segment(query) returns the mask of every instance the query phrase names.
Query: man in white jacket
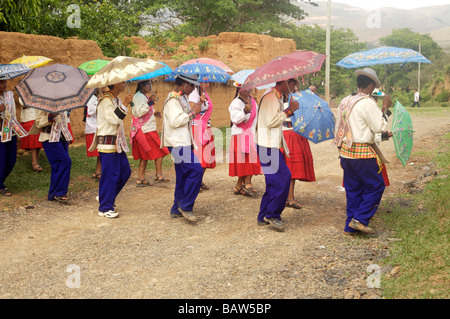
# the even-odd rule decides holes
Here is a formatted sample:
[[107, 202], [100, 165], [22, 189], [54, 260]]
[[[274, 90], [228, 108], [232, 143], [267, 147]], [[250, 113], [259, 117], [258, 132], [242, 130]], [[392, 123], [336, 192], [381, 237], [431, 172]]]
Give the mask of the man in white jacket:
[[188, 99], [189, 94], [194, 90], [195, 86], [200, 85], [197, 75], [178, 75], [175, 81], [176, 89], [170, 93], [163, 106], [163, 120], [161, 142], [161, 147], [167, 147], [173, 157], [175, 165], [176, 181], [174, 196], [174, 203], [171, 209], [170, 216], [174, 218], [183, 216], [190, 221], [196, 221], [197, 219], [193, 212], [194, 204], [199, 192], [203, 176], [203, 169], [198, 159], [193, 152], [193, 148], [197, 147], [194, 142], [191, 127], [193, 118], [201, 111], [202, 100], [191, 106]]
[[383, 107], [381, 111], [371, 95], [374, 89], [380, 87], [380, 83], [374, 70], [369, 68], [356, 71], [359, 93], [344, 98], [339, 105], [336, 121], [336, 136], [333, 142], [339, 149], [340, 162], [344, 172], [344, 184], [347, 200], [347, 218], [344, 230], [345, 235], [353, 235], [359, 232], [374, 233], [373, 229], [367, 226], [375, 213], [381, 200], [385, 187], [385, 182], [382, 175], [383, 157], [376, 144], [389, 138], [393, 134], [384, 131], [387, 124], [387, 118], [390, 114], [389, 107], [393, 104], [388, 95], [383, 99]]
[[284, 231], [284, 223], [281, 219], [281, 214], [285, 207], [290, 186], [291, 176], [290, 171], [285, 162], [284, 157], [280, 149], [283, 147], [285, 152], [289, 152], [285, 144], [282, 131], [283, 123], [288, 117], [292, 116], [293, 112], [299, 108], [299, 104], [295, 101], [291, 101], [288, 108], [284, 111], [283, 95], [291, 93], [299, 82], [297, 78], [293, 78], [285, 81], [277, 82], [275, 87], [266, 92], [260, 102], [260, 106], [258, 114], [256, 140], [259, 159], [265, 176], [266, 188], [265, 192], [261, 200], [260, 210], [257, 219], [258, 225], [262, 226], [269, 224], [278, 231]]

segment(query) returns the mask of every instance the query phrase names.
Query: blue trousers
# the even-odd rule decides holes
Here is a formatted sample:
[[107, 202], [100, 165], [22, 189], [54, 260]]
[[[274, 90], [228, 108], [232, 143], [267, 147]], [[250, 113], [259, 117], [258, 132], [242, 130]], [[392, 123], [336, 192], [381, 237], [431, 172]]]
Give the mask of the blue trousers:
[[191, 146], [184, 146], [180, 147], [168, 147], [174, 159], [175, 163], [176, 182], [174, 196], [174, 203], [171, 209], [171, 214], [180, 214], [178, 208], [179, 208], [185, 211], [192, 211], [194, 206], [195, 201], [199, 193], [203, 175], [203, 169], [198, 159], [194, 153]]
[[379, 205], [385, 188], [385, 184], [381, 172], [378, 174], [379, 168], [376, 159], [351, 159], [341, 158], [341, 163], [344, 173], [344, 185], [346, 193], [347, 203], [347, 217], [345, 227], [345, 232], [355, 232], [355, 230], [347, 226], [353, 217], [364, 225], [367, 226], [370, 220], [374, 215]]
[[118, 152], [110, 153], [105, 153], [99, 152], [99, 156], [102, 167], [102, 172], [99, 184], [99, 211], [102, 212], [114, 211], [114, 206], [116, 198], [122, 189], [126, 184], [131, 174], [131, 170], [127, 156], [125, 152], [117, 153]]
[[268, 148], [257, 145], [259, 159], [264, 173], [266, 186], [265, 192], [261, 200], [260, 209], [257, 219], [259, 221], [264, 221], [264, 217], [281, 219], [281, 214], [285, 207], [290, 187], [291, 173], [285, 162], [284, 156], [278, 148]]
[[72, 162], [68, 152], [68, 142], [60, 140], [59, 142], [42, 142], [43, 147], [48, 160], [51, 167], [51, 175], [50, 186], [48, 194], [48, 200], [50, 201], [54, 200], [54, 197], [63, 196], [67, 195], [70, 178], [71, 168]]
[[0, 190], [7, 188], [4, 184], [6, 179], [12, 171], [15, 165], [17, 156], [17, 137], [13, 135], [11, 141], [4, 143], [0, 142]]

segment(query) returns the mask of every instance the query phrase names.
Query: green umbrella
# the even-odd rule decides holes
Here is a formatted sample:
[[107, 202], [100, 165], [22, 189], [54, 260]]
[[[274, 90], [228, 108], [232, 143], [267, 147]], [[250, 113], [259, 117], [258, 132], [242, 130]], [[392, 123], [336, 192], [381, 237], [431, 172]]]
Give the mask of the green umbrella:
[[397, 156], [400, 160], [404, 167], [410, 156], [412, 150], [413, 144], [413, 127], [412, 120], [409, 113], [407, 112], [406, 108], [397, 101], [394, 107], [394, 114], [392, 128], [393, 138]]
[[97, 60], [89, 61], [82, 64], [77, 68], [79, 68], [85, 71], [89, 75], [93, 75], [109, 63], [111, 61], [108, 61], [99, 59]]

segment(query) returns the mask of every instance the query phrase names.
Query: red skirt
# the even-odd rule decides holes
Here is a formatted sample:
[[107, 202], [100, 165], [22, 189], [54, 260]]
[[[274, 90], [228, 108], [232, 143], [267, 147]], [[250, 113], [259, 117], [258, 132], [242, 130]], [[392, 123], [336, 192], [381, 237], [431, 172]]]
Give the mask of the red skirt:
[[242, 177], [250, 175], [258, 175], [262, 174], [260, 162], [255, 149], [255, 151], [251, 153], [245, 153], [241, 151], [240, 140], [240, 135], [233, 135], [230, 145], [230, 149], [229, 176], [238, 177]]
[[171, 152], [165, 147], [162, 149], [160, 149], [160, 139], [159, 135], [157, 131], [153, 131], [146, 133], [144, 133], [140, 130], [133, 138], [132, 153], [134, 160], [142, 159], [143, 160], [154, 160], [167, 155]]
[[[215, 168], [216, 166], [215, 155], [215, 150], [214, 137], [212, 133], [210, 139], [206, 144], [202, 145], [199, 141], [195, 141], [195, 142], [197, 146], [197, 150], [194, 149], [194, 153], [197, 157], [199, 160], [202, 167], [203, 168]], [[198, 133], [197, 132], [198, 126], [192, 125], [193, 136], [196, 137]]]
[[94, 139], [95, 134], [93, 133], [89, 133], [91, 134], [85, 134], [86, 145], [87, 157], [99, 157], [99, 154], [97, 150], [93, 151], [94, 152], [89, 151], [90, 146], [91, 146]]
[[313, 158], [310, 147], [309, 142], [306, 138], [293, 131], [283, 131], [284, 138], [286, 142], [287, 146], [289, 150], [289, 157], [285, 156], [285, 160], [287, 165], [290, 170], [292, 175], [291, 179], [294, 179], [302, 181], [311, 182], [316, 181], [314, 167], [313, 162]]
[[[42, 143], [38, 141], [39, 137], [39, 133], [35, 135], [29, 135], [20, 139], [20, 147], [27, 150], [30, 149], [38, 149], [43, 148]], [[22, 127], [28, 132], [29, 132], [33, 125], [35, 121], [34, 120], [26, 122], [22, 123], [21, 122]]]
[[68, 124], [67, 122], [68, 129], [72, 137], [72, 140], [69, 144], [75, 143], [74, 137], [72, 129], [70, 122]]

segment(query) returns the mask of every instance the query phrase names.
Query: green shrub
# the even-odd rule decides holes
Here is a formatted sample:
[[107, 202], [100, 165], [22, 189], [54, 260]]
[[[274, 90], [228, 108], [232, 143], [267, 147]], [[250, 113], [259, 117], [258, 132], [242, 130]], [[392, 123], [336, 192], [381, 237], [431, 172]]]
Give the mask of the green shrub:
[[448, 102], [450, 98], [450, 92], [449, 92], [445, 90], [444, 90], [436, 96], [436, 101], [439, 102]]

